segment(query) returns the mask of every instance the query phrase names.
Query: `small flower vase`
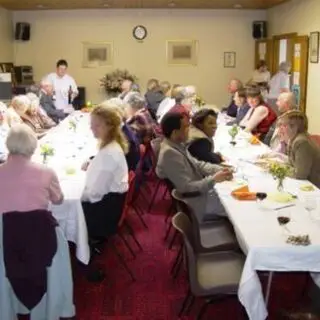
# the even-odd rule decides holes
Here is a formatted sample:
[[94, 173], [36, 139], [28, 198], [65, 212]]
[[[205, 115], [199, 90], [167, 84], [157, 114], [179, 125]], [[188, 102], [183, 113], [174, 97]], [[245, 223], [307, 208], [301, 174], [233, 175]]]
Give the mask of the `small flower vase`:
[[282, 192], [284, 188], [283, 184], [284, 180], [285, 179], [278, 179], [277, 182], [277, 188], [279, 192]]
[[231, 138], [230, 144], [234, 146], [236, 145], [235, 137], [233, 135]]
[[47, 164], [48, 160], [48, 158], [47, 154], [43, 154], [43, 164]]

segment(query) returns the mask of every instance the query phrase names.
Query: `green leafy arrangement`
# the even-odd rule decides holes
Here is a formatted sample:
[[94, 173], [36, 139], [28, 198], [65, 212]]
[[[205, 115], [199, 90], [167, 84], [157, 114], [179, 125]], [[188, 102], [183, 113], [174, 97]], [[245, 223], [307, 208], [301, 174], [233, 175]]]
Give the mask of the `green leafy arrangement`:
[[228, 132], [231, 137], [233, 141], [239, 132], [239, 128], [235, 123], [229, 130]]
[[53, 156], [54, 154], [54, 148], [47, 144], [44, 144], [40, 146], [41, 154], [43, 156]]

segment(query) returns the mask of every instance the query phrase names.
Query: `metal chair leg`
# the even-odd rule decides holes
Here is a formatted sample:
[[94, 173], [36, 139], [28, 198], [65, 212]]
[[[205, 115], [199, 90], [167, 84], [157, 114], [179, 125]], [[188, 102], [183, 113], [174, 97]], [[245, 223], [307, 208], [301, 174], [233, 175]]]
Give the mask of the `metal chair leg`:
[[153, 208], [154, 203], [159, 190], [162, 182], [160, 179], [157, 183], [156, 187], [152, 196], [152, 198], [148, 208], [148, 213], [150, 213], [152, 208]]
[[142, 215], [141, 211], [140, 213], [136, 205], [133, 205], [131, 206], [134, 211], [137, 215], [142, 224], [145, 228], [146, 229], [148, 229], [148, 227], [144, 220], [142, 216]]
[[169, 249], [171, 250], [176, 239], [178, 235], [178, 231], [176, 229], [175, 231], [171, 241], [169, 245]]
[[190, 300], [192, 300], [192, 295], [190, 290], [189, 288], [186, 296], [183, 302], [180, 310], [178, 314], [179, 319], [182, 315], [183, 315], [185, 310], [188, 306], [190, 304]]
[[199, 320], [201, 320], [207, 309], [210, 302], [210, 300], [207, 300], [202, 306], [196, 319]]
[[130, 235], [133, 239], [136, 244], [141, 251], [143, 251], [143, 249], [141, 245], [135, 236], [134, 232], [132, 228], [128, 222], [129, 221], [124, 221], [124, 225], [127, 229]]
[[165, 242], [167, 240], [173, 227], [171, 222], [169, 226], [167, 229], [166, 234], [164, 240]]
[[119, 238], [121, 238], [121, 239], [124, 243], [127, 248], [130, 252], [134, 259], [135, 257], [136, 259], [136, 255], [126, 239], [125, 238], [121, 233], [118, 233]]
[[125, 261], [120, 253], [117, 249], [112, 243], [110, 246], [111, 248], [117, 256], [120, 262], [130, 276], [132, 280], [132, 281], [136, 281], [136, 280], [133, 274], [127, 265]]

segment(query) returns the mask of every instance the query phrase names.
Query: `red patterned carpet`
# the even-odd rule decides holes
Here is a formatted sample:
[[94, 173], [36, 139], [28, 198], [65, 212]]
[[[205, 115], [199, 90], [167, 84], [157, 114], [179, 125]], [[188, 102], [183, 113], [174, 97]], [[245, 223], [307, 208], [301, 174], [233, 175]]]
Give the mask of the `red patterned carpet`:
[[[143, 252], [137, 252], [137, 258], [133, 259], [127, 249], [116, 240], [117, 246], [124, 255], [137, 280], [136, 282], [132, 282], [129, 276], [120, 264], [112, 251], [107, 250], [95, 261], [107, 272], [107, 279], [102, 283], [96, 284], [87, 282], [77, 265], [74, 267], [75, 281], [75, 300], [77, 311], [77, 320], [169, 320], [178, 319], [177, 314], [187, 289], [187, 276], [184, 269], [176, 280], [172, 279], [169, 272], [177, 249], [170, 250], [163, 240], [165, 233], [164, 213], [169, 205], [169, 200], [158, 199], [152, 213], [145, 214], [144, 218], [149, 227], [148, 231], [142, 227], [136, 216], [130, 217], [130, 221], [143, 248]], [[307, 278], [305, 274], [290, 274], [276, 275], [271, 293], [271, 314], [269, 319], [276, 319], [275, 315], [280, 308], [291, 308], [302, 298]], [[211, 305], [205, 319], [232, 320], [241, 319], [240, 305], [235, 298], [222, 303]], [[196, 318], [199, 303], [194, 306], [189, 317], [181, 318], [187, 320]]]

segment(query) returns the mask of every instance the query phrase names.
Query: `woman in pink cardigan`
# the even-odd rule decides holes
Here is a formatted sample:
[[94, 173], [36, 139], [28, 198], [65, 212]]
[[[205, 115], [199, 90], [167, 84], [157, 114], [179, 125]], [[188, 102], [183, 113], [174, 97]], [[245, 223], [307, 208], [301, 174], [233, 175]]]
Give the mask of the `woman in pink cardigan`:
[[19, 124], [10, 129], [6, 142], [7, 147], [9, 154], [6, 162], [0, 166], [0, 213], [15, 211], [29, 211], [39, 209], [47, 210], [50, 202], [54, 204], [61, 204], [63, 200], [63, 196], [57, 176], [53, 170], [43, 165], [34, 163], [30, 160], [37, 146], [37, 139], [35, 134], [26, 124]]

